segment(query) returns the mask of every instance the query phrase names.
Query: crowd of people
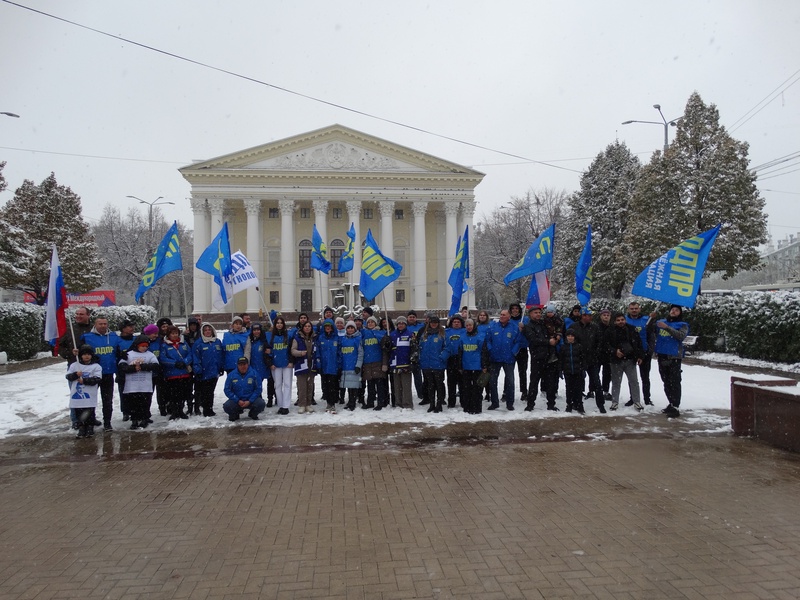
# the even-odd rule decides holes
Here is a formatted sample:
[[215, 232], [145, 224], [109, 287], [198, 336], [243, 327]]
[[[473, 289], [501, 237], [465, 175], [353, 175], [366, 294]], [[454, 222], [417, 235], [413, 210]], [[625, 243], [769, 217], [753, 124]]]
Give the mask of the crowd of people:
[[[302, 312], [291, 329], [279, 313], [266, 324], [252, 321], [248, 313], [235, 317], [220, 339], [213, 325], [190, 316], [183, 332], [165, 316], [136, 334], [130, 321], [122, 322], [119, 333], [110, 331], [107, 319], [99, 315], [91, 324], [89, 309], [77, 308], [71, 330], [59, 340], [59, 354], [68, 361], [71, 422], [79, 437], [90, 437], [97, 426], [111, 432], [115, 382], [119, 395], [119, 409], [131, 429], [145, 428], [153, 422], [151, 410], [154, 394], [159, 414], [171, 420], [215, 416], [214, 397], [219, 379], [225, 375], [223, 412], [234, 422], [245, 414], [255, 421], [266, 408], [276, 407], [276, 415], [290, 414], [293, 384], [297, 386], [296, 411], [302, 414], [315, 410], [317, 374], [325, 411], [396, 408], [409, 411], [415, 407], [414, 396], [430, 413], [455, 408], [471, 414], [500, 408], [502, 402], [509, 411], [515, 410], [515, 369], [519, 380], [520, 403], [531, 412], [541, 394], [548, 410], [557, 411], [560, 381], [564, 379], [565, 411], [585, 414], [584, 400], [593, 399], [600, 414], [619, 407], [623, 374], [627, 380], [630, 397], [625, 405], [641, 410], [652, 403], [650, 392], [651, 363], [655, 356], [669, 405], [662, 411], [672, 418], [680, 415], [682, 341], [689, 332], [680, 306], [672, 305], [666, 318], [642, 315], [638, 302], [629, 303], [627, 315], [602, 309], [596, 317], [589, 308], [578, 305], [562, 320], [553, 304], [531, 306], [524, 316], [521, 304], [513, 303], [493, 320], [485, 309], [472, 316], [466, 306], [445, 323], [432, 311], [420, 319], [414, 310], [393, 320], [377, 317], [369, 306], [346, 321], [327, 306], [316, 325]], [[102, 407], [102, 423], [95, 413], [98, 396]], [[501, 371], [505, 374], [502, 389], [498, 389]]]

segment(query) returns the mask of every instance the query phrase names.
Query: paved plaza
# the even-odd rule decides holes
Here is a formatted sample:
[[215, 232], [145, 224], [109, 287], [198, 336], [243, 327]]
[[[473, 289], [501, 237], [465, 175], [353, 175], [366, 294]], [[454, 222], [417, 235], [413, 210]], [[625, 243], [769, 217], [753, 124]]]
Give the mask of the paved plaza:
[[797, 598], [800, 594], [800, 456], [734, 436], [718, 426], [727, 414], [711, 415], [712, 424], [694, 422], [688, 419], [669, 421], [656, 412], [629, 417], [569, 417], [556, 420], [463, 424], [427, 428], [407, 425], [270, 427], [255, 423], [223, 429], [149, 433], [120, 431], [75, 441], [70, 434], [13, 436], [0, 441], [0, 597], [5, 599], [86, 598], [274, 598], [385, 599], [429, 598], [746, 599]]

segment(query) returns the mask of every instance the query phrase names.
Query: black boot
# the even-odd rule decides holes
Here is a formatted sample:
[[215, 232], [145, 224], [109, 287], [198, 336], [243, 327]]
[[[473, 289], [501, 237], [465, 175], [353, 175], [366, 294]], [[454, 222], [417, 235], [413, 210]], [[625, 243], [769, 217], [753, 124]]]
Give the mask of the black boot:
[[531, 399], [527, 400], [527, 404], [524, 410], [528, 412], [530, 412], [534, 410], [535, 402], [535, 400], [529, 400]]

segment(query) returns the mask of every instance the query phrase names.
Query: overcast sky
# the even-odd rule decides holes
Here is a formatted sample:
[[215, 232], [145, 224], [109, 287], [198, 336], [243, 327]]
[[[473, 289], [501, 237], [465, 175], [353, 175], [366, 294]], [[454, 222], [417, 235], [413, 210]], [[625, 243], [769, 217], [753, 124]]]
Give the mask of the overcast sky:
[[[51, 172], [82, 197], [85, 216], [97, 218], [106, 202], [126, 208], [137, 204], [127, 194], [154, 201], [159, 195], [177, 204], [164, 207], [166, 216], [192, 225], [188, 185], [176, 170], [181, 166], [337, 123], [483, 171], [487, 176], [477, 190], [477, 218], [530, 188], [578, 189], [580, 172], [615, 138], [625, 142], [644, 164], [663, 143], [663, 125], [620, 124], [627, 119], [660, 121], [653, 104], [660, 104], [667, 119], [679, 117], [693, 90], [718, 107], [722, 122], [736, 139], [749, 142], [753, 167], [800, 151], [800, 1], [780, 1], [574, 2], [508, 1], [306, 1], [116, 0], [22, 0], [18, 3], [164, 52], [157, 52], [0, 1], [0, 110], [20, 114], [20, 119], [0, 116], [0, 156], [9, 188], [0, 198], [5, 203], [25, 178], [41, 182]], [[793, 160], [777, 176], [759, 182], [774, 239], [800, 231], [800, 159]], [[169, 53], [418, 129], [412, 129], [321, 103], [163, 54]], [[547, 166], [444, 139], [433, 133], [553, 165]]]

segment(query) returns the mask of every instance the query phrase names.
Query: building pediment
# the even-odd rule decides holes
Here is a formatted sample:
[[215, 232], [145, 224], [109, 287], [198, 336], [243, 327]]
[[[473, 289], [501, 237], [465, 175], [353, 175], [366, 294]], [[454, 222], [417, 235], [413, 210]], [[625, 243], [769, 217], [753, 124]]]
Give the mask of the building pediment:
[[240, 171], [250, 173], [304, 172], [331, 173], [443, 173], [482, 177], [483, 174], [461, 165], [424, 153], [339, 125], [329, 127], [200, 162], [180, 169], [184, 176], [217, 171]]

